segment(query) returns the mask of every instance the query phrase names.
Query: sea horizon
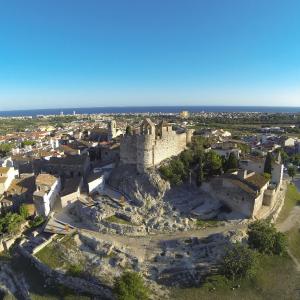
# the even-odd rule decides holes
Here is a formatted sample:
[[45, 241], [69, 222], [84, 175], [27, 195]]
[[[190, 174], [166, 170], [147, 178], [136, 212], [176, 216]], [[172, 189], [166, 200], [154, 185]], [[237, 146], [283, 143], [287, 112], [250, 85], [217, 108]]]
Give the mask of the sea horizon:
[[59, 108], [28, 109], [14, 110], [6, 110], [0, 111], [0, 117], [7, 117], [30, 116], [34, 117], [40, 115], [58, 115], [62, 113], [65, 115], [70, 115], [74, 113], [79, 114], [108, 114], [153, 113], [178, 113], [181, 111], [186, 110], [192, 113], [203, 112], [240, 112], [279, 113], [300, 113], [300, 107], [290, 106], [239, 106], [205, 105], [186, 105], [170, 106], [164, 105], [166, 106], [113, 106], [91, 107], [79, 107], [71, 108], [73, 107]]

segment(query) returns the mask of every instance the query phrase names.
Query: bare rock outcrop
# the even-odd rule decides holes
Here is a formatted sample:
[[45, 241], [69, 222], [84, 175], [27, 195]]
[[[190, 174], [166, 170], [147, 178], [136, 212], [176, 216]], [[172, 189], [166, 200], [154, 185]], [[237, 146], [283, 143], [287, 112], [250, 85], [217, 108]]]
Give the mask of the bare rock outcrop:
[[125, 165], [121, 165], [114, 169], [110, 177], [109, 183], [116, 188], [128, 196], [137, 206], [151, 205], [152, 202], [156, 202], [162, 199], [167, 191], [170, 189], [170, 184], [166, 181], [161, 178], [158, 172], [154, 169], [150, 169], [146, 172], [141, 174], [137, 172], [135, 166]]

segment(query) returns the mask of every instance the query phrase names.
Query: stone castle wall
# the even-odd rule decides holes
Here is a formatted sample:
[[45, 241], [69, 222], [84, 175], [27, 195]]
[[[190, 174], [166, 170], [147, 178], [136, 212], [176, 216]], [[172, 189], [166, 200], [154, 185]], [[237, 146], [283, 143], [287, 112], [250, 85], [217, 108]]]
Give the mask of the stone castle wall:
[[154, 165], [158, 164], [163, 160], [175, 155], [177, 155], [183, 151], [186, 147], [186, 133], [178, 134], [174, 133], [176, 132], [173, 132], [166, 134], [160, 139], [155, 140], [154, 147]]
[[122, 140], [122, 141], [120, 145], [120, 161], [125, 164], [136, 164], [137, 160], [137, 135], [125, 135]]
[[154, 166], [158, 164], [163, 160], [173, 156], [177, 155], [183, 151], [186, 147], [187, 143], [187, 133], [178, 134], [172, 130], [170, 131], [163, 131], [161, 136], [156, 136], [155, 134], [135, 135], [128, 135], [124, 136], [120, 146], [120, 159], [121, 163], [126, 164], [133, 164], [137, 166], [137, 170], [141, 172], [148, 168]]

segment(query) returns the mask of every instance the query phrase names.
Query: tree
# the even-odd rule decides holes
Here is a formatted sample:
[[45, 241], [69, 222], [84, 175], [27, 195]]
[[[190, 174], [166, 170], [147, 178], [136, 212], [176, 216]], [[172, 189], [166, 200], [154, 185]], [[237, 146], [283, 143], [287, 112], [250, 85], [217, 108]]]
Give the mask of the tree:
[[184, 164], [180, 159], [174, 157], [168, 165], [165, 165], [160, 167], [160, 171], [162, 175], [163, 178], [169, 180], [171, 184], [176, 185], [178, 185], [182, 183], [187, 177], [187, 170]]
[[240, 243], [236, 243], [230, 248], [226, 252], [223, 258], [222, 264], [220, 269], [222, 274], [226, 276], [228, 279], [235, 280], [239, 280], [246, 277], [252, 277], [255, 273], [256, 266], [257, 264], [257, 260], [256, 253], [250, 249], [246, 246]]
[[35, 220], [30, 220], [29, 223], [30, 226], [34, 228], [35, 227], [37, 227], [43, 223], [44, 223], [45, 220], [43, 216], [37, 216], [33, 219]]
[[276, 151], [279, 155], [280, 152], [281, 159], [283, 163], [287, 163], [287, 162], [289, 158], [288, 154], [281, 148], [277, 148], [279, 149], [276, 149]]
[[200, 186], [201, 186], [202, 183], [204, 179], [203, 167], [203, 163], [202, 156], [200, 156], [199, 161], [199, 165], [197, 177], [197, 185]]
[[210, 176], [213, 175], [220, 174], [221, 172], [222, 164], [222, 160], [220, 156], [215, 152], [213, 151], [208, 151], [210, 152], [206, 153], [205, 162], [205, 169]]
[[193, 152], [190, 150], [187, 150], [183, 151], [180, 155], [180, 159], [184, 164], [186, 168], [189, 168], [190, 165], [193, 161]]
[[300, 153], [296, 154], [295, 154], [290, 157], [290, 161], [293, 165], [298, 166], [300, 165]]
[[272, 152], [268, 152], [265, 160], [264, 169], [264, 173], [266, 173], [271, 174], [272, 172], [272, 167], [273, 157], [271, 153]]
[[248, 243], [251, 249], [255, 249], [264, 254], [269, 254], [282, 255], [286, 253], [287, 242], [285, 235], [277, 231], [273, 224], [267, 220], [258, 220], [249, 225], [248, 230]]
[[137, 273], [133, 272], [128, 272], [128, 271], [123, 273], [121, 277], [117, 278], [115, 281], [114, 287], [114, 291], [116, 295], [118, 300], [141, 300], [141, 299], [145, 300], [149, 299], [150, 295], [150, 291], [146, 286], [142, 277]]
[[295, 166], [289, 166], [288, 169], [288, 174], [293, 180], [296, 175], [296, 170]]
[[132, 135], [132, 127], [129, 125], [127, 125], [126, 130], [126, 134], [128, 135]]
[[12, 150], [13, 146], [12, 144], [6, 143], [2, 143], [4, 144], [0, 144], [0, 156], [2, 156], [3, 157], [8, 155], [8, 153]]
[[33, 146], [37, 143], [34, 141], [26, 140], [28, 141], [23, 141], [21, 144], [21, 148], [25, 148], [25, 146]]
[[29, 212], [25, 204], [22, 204], [19, 209], [19, 214], [25, 219], [27, 219], [29, 216]]
[[268, 180], [271, 180], [271, 174], [267, 173], [266, 173], [261, 174]]
[[177, 185], [183, 183], [181, 182], [187, 178], [187, 174], [186, 169], [184, 164], [181, 160], [177, 159], [175, 159], [171, 161], [172, 176], [173, 180], [170, 182]]
[[229, 170], [236, 170], [238, 167], [238, 161], [236, 155], [232, 152], [231, 152], [228, 158], [226, 165], [226, 169]]

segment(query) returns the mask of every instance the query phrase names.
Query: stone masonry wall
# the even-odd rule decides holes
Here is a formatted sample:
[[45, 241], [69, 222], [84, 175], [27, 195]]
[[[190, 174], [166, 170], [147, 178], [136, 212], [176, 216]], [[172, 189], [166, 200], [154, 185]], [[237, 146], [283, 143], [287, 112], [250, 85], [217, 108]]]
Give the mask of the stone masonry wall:
[[163, 160], [175, 155], [177, 155], [183, 151], [185, 149], [186, 145], [186, 135], [185, 133], [179, 134], [174, 133], [176, 132], [171, 132], [169, 133], [164, 135], [161, 139], [155, 140], [154, 149], [154, 165], [158, 164]]
[[140, 135], [124, 136], [120, 146], [120, 159], [121, 163], [126, 164], [132, 164], [136, 165], [138, 170], [141, 171], [158, 164], [163, 160], [173, 156], [177, 155], [183, 151], [186, 147], [187, 138], [187, 134], [185, 133], [178, 134], [174, 131], [167, 132], [163, 132], [162, 137], [155, 139], [155, 135]]
[[120, 145], [120, 159], [122, 163], [127, 164], [136, 164], [137, 160], [137, 135], [127, 135], [125, 136], [124, 136]]

